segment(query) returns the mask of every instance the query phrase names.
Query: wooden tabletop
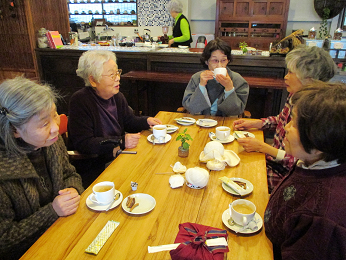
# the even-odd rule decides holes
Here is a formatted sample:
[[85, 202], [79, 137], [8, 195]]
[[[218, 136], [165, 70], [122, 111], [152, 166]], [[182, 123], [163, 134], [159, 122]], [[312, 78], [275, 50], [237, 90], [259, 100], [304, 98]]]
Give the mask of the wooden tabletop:
[[[185, 184], [182, 188], [172, 189], [169, 185], [169, 174], [155, 174], [157, 173], [172, 172], [171, 165], [179, 161], [188, 168], [198, 166], [206, 169], [205, 163], [199, 162], [199, 156], [206, 143], [210, 141], [207, 133], [215, 131], [215, 127], [203, 128], [196, 125], [188, 126], [179, 126], [178, 131], [172, 134], [172, 138], [168, 143], [152, 145], [146, 138], [152, 133], [147, 130], [142, 132], [141, 139], [136, 149], [129, 149], [137, 151], [137, 155], [122, 154], [103, 172], [95, 182], [108, 181], [113, 181], [117, 190], [121, 191], [124, 197], [137, 193], [146, 193], [154, 197], [156, 201], [156, 207], [150, 212], [143, 215], [131, 215], [127, 213], [119, 206], [107, 212], [97, 212], [89, 209], [86, 205], [86, 200], [92, 191], [90, 186], [82, 195], [80, 206], [73, 216], [59, 218], [26, 253], [21, 259], [125, 259], [171, 259], [168, 251], [150, 254], [147, 247], [174, 243], [180, 223], [191, 222], [228, 230], [228, 245], [230, 251], [224, 259], [273, 259], [272, 245], [265, 235], [264, 228], [253, 235], [243, 235], [237, 234], [227, 228], [223, 223], [221, 218], [222, 214], [228, 207], [229, 203], [238, 198], [223, 190], [219, 177], [225, 176], [232, 177], [241, 177], [248, 180], [254, 184], [254, 191], [245, 198], [255, 203], [258, 213], [263, 218], [265, 208], [269, 198], [267, 190], [266, 165], [264, 154], [255, 153], [247, 153], [238, 145], [237, 141], [224, 145], [225, 149], [235, 151], [239, 156], [241, 160], [239, 165], [232, 168], [227, 166], [223, 171], [211, 171], [209, 182], [206, 188], [197, 190], [189, 188]], [[85, 250], [109, 220], [119, 221], [120, 224], [97, 255], [85, 254]], [[183, 131], [186, 127], [193, 138], [188, 158], [181, 158], [177, 155], [180, 142], [175, 141], [177, 133]], [[160, 112], [157, 116], [163, 123], [176, 125], [174, 118], [190, 115], [170, 112]], [[218, 121], [218, 126], [223, 125], [231, 126], [234, 118], [213, 117]], [[138, 188], [135, 192], [131, 190], [131, 181], [138, 182]], [[263, 140], [263, 133], [259, 131], [253, 131], [257, 139]], [[197, 119], [204, 116], [191, 116]]]

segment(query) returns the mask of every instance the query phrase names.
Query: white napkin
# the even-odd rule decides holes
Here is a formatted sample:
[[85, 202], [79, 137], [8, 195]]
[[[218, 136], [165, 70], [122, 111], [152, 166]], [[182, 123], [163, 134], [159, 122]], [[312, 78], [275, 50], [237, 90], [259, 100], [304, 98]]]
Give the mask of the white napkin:
[[183, 186], [185, 181], [184, 177], [179, 174], [174, 174], [176, 175], [172, 175], [169, 179], [169, 181], [171, 188], [177, 188]]

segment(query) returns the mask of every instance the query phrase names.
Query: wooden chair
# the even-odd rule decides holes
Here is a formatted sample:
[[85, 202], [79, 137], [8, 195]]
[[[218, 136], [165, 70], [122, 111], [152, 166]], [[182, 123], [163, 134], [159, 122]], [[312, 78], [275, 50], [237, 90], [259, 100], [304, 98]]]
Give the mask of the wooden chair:
[[[251, 118], [251, 113], [248, 111], [244, 110], [243, 114], [238, 116], [241, 118]], [[187, 113], [188, 111], [183, 107], [179, 107], [177, 110], [177, 112], [183, 113]]]

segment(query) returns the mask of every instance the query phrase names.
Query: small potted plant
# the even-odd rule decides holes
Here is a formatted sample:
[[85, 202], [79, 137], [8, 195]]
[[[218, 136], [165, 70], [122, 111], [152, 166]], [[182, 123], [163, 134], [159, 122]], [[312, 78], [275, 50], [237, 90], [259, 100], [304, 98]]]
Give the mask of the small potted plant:
[[179, 133], [176, 139], [176, 141], [181, 141], [181, 145], [182, 146], [178, 147], [178, 156], [181, 157], [187, 157], [189, 153], [189, 148], [190, 144], [187, 141], [193, 140], [190, 135], [185, 132], [187, 132], [187, 128], [185, 128], [185, 130], [181, 133]]
[[241, 42], [240, 41], [239, 46], [243, 53], [244, 54], [248, 52], [247, 46], [248, 48], [248, 46], [246, 42]]

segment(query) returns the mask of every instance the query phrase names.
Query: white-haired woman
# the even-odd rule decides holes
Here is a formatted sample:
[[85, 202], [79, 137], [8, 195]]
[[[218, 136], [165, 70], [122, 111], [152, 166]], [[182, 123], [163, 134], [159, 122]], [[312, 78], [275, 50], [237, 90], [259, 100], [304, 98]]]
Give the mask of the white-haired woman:
[[68, 156], [64, 142], [58, 132], [60, 121], [56, 111], [55, 103], [57, 95], [49, 86], [39, 84], [24, 78], [16, 78], [2, 82], [0, 86], [0, 203], [0, 259], [17, 259], [61, 216], [67, 216], [75, 213], [79, 205], [80, 195], [83, 191], [81, 177], [76, 173], [75, 169], [69, 162]]
[[169, 46], [173, 47], [177, 47], [180, 45], [185, 46], [189, 46], [192, 41], [191, 31], [189, 23], [186, 17], [182, 14], [183, 8], [183, 6], [181, 2], [177, 0], [171, 0], [169, 3], [167, 8], [171, 15], [174, 19], [173, 34], [172, 36], [169, 36]]
[[[99, 154], [98, 158], [87, 162], [83, 162], [79, 165], [75, 164], [79, 173], [82, 175], [84, 187], [89, 184], [105, 169], [104, 165], [115, 157], [119, 148], [113, 143], [108, 143], [102, 144], [103, 141], [112, 140], [119, 143], [121, 148], [135, 148], [139, 142], [140, 136], [140, 131], [147, 129], [156, 124], [161, 124], [160, 120], [156, 118], [143, 116], [139, 117], [134, 115], [123, 94], [119, 92], [121, 71], [117, 66], [115, 54], [111, 51], [95, 50], [84, 52], [79, 60], [77, 75], [83, 79], [86, 86], [73, 94], [70, 100], [69, 113], [69, 122], [68, 126], [69, 140], [73, 148], [85, 154]], [[90, 163], [87, 167], [85, 163]], [[82, 166], [84, 169], [79, 170]]]
[[292, 108], [291, 99], [293, 95], [307, 84], [315, 80], [328, 81], [333, 77], [336, 71], [336, 66], [333, 60], [329, 54], [321, 48], [315, 47], [300, 46], [287, 54], [286, 61], [288, 72], [285, 78], [285, 82], [289, 95], [283, 109], [279, 115], [255, 120], [248, 120], [240, 119], [235, 121], [234, 126], [235, 130], [245, 130], [253, 128], [262, 129], [268, 129], [275, 130], [274, 141], [272, 146], [256, 139], [252, 138], [237, 139], [247, 152], [260, 152], [267, 154], [267, 165], [268, 185], [269, 193], [288, 172], [292, 168], [296, 161], [295, 157], [286, 153], [283, 141], [285, 137], [285, 127], [291, 120], [291, 112]]

